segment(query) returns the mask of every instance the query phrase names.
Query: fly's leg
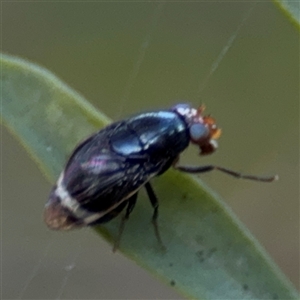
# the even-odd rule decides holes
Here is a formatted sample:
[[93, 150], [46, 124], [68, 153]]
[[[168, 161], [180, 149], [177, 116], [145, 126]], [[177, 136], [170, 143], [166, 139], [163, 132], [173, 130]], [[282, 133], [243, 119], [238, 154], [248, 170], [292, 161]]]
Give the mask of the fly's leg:
[[211, 165], [195, 167], [193, 166], [176, 166], [175, 164], [174, 168], [180, 171], [188, 173], [203, 173], [213, 171], [213, 170], [217, 170], [237, 178], [253, 180], [258, 181], [267, 182], [271, 182], [275, 180], [279, 180], [277, 175], [268, 177], [264, 177], [253, 175], [246, 175], [226, 168], [218, 166]]
[[158, 200], [156, 196], [150, 183], [149, 182], [145, 184], [145, 186], [149, 199], [154, 210], [153, 213], [152, 219], [152, 223], [154, 227], [155, 235], [159, 243], [162, 250], [165, 251], [166, 248], [165, 247], [162, 241], [159, 231], [157, 222], [158, 214], [158, 209], [159, 205]]
[[114, 244], [113, 248], [113, 252], [115, 252], [119, 247], [123, 231], [124, 231], [126, 221], [128, 220], [130, 215], [134, 208], [137, 200], [137, 197], [138, 193], [136, 193], [127, 200], [127, 204], [126, 211], [125, 215], [122, 216], [121, 223], [119, 229], [118, 236]]

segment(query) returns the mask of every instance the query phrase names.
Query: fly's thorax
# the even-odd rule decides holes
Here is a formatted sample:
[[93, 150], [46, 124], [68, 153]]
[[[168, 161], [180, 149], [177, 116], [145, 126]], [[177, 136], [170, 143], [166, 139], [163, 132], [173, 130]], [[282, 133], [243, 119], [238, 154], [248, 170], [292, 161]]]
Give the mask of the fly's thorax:
[[172, 111], [166, 111], [162, 111], [143, 113], [127, 120], [127, 125], [129, 129], [138, 139], [144, 153], [154, 158], [158, 156], [161, 160], [166, 159], [170, 156], [175, 157], [188, 147], [189, 140], [186, 123], [177, 114]]

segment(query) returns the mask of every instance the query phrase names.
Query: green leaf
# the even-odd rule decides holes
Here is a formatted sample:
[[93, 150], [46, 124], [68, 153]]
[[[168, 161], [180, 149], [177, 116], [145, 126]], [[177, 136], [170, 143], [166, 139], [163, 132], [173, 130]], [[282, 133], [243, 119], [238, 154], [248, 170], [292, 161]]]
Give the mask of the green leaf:
[[[161, 234], [167, 250], [161, 251], [150, 223], [152, 212], [149, 202], [141, 194], [136, 208], [126, 226], [121, 242], [120, 251], [189, 298], [206, 299], [298, 299], [298, 293], [247, 230], [218, 197], [207, 188], [194, 176], [188, 176], [176, 171], [171, 170], [154, 181], [154, 188], [160, 200], [160, 212], [159, 225]], [[51, 181], [56, 180], [68, 155], [80, 140], [110, 122], [107, 118], [100, 113], [77, 93], [73, 91], [48, 71], [26, 61], [5, 55], [1, 56], [1, 87], [2, 117], [6, 125], [22, 143]], [[120, 220], [115, 220], [95, 229], [112, 244], [117, 235]]]
[[300, 4], [299, 0], [294, 1], [288, 0], [274, 0], [275, 3], [288, 18], [293, 24], [295, 24], [298, 29], [300, 29]]

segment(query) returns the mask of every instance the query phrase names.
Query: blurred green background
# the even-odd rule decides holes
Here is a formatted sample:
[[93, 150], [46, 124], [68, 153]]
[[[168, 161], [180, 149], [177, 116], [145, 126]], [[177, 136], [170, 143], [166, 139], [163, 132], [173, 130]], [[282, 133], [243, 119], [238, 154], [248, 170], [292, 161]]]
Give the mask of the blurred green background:
[[[198, 2], [169, 2], [163, 3], [139, 2], [2, 2], [2, 51], [28, 59], [49, 69], [92, 102], [95, 106], [114, 120], [142, 111], [168, 107], [182, 101], [196, 105], [205, 103], [208, 112], [216, 118], [223, 131], [219, 149], [212, 157], [198, 158], [196, 149], [190, 149], [182, 158], [182, 163], [204, 164], [211, 163], [254, 174], [280, 174], [280, 181], [270, 184], [237, 180], [218, 173], [205, 174], [200, 177], [221, 196], [267, 250], [283, 271], [299, 289], [299, 36], [297, 31], [271, 2], [253, 4], [248, 2], [214, 3]], [[2, 248], [3, 252], [2, 271], [2, 298], [52, 299], [56, 298], [83, 299], [126, 299], [181, 298], [175, 292], [117, 253], [113, 254], [110, 247], [89, 229], [67, 233], [50, 232], [42, 222], [42, 211], [51, 186], [15, 139], [2, 126]], [[229, 39], [234, 42], [219, 62], [218, 55], [226, 49]], [[219, 66], [211, 73], [212, 67], [217, 61]]]

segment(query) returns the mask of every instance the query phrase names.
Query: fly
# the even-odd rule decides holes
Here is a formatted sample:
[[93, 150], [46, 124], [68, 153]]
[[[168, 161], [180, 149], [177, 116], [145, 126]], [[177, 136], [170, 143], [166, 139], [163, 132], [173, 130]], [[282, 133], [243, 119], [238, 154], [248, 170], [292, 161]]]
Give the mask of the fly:
[[164, 110], [139, 114], [127, 119], [113, 123], [89, 137], [76, 147], [51, 192], [44, 211], [44, 219], [49, 228], [56, 230], [67, 230], [84, 226], [92, 226], [105, 223], [116, 217], [126, 208], [125, 214], [122, 220], [119, 232], [119, 236], [114, 247], [114, 251], [118, 246], [125, 222], [129, 217], [135, 206], [139, 190], [144, 186], [153, 208], [152, 221], [157, 239], [162, 245], [157, 223], [159, 202], [150, 183], [151, 178], [162, 174], [172, 167], [182, 172], [193, 173], [202, 173], [217, 170], [238, 178], [267, 182], [273, 182], [278, 176], [262, 177], [242, 174], [223, 167], [213, 165], [199, 166], [182, 166], [178, 164], [180, 154], [191, 144], [198, 146], [200, 155], [207, 155], [213, 153], [217, 148], [217, 140], [221, 133], [212, 117], [203, 115], [204, 107], [200, 106], [197, 110], [186, 104], [178, 104], [168, 110]]

